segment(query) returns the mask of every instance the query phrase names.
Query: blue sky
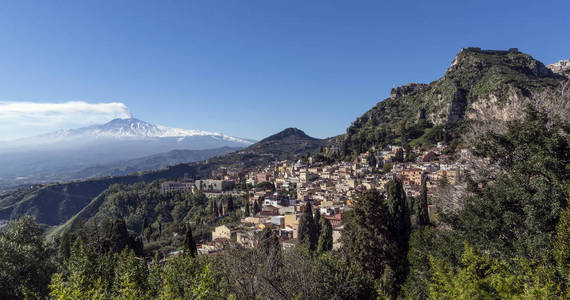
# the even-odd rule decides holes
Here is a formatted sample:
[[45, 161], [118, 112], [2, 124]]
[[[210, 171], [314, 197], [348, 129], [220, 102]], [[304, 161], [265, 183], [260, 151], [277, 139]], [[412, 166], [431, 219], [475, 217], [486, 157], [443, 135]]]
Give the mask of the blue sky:
[[[496, 49], [516, 47], [547, 64], [570, 57], [570, 41], [568, 37], [570, 1], [298, 1], [294, 0], [176, 1], [32, 1], [2, 1], [0, 8], [0, 128], [0, 140], [39, 133], [59, 127], [71, 127], [131, 113], [136, 118], [167, 126], [223, 132], [235, 136], [259, 139], [289, 127], [297, 127], [316, 137], [327, 137], [342, 133], [352, 121], [388, 95], [392, 87], [411, 82], [430, 82], [440, 77], [461, 48], [469, 46]], [[89, 111], [78, 114], [60, 114], [58, 121], [50, 121], [49, 117], [60, 112], [50, 111], [41, 116], [24, 112], [2, 111], [3, 106], [25, 101], [32, 111], [43, 103], [61, 103], [67, 107], [72, 100], [92, 105], [108, 103], [109, 113], [92, 118], [85, 117]]]

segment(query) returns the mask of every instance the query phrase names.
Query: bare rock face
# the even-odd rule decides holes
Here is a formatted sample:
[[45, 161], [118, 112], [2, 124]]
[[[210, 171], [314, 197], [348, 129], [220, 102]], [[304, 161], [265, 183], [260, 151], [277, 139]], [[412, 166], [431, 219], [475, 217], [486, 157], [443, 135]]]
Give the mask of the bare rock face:
[[570, 59], [565, 59], [567, 60], [562, 60], [558, 62], [548, 65], [547, 68], [551, 70], [553, 72], [569, 78], [570, 78]]

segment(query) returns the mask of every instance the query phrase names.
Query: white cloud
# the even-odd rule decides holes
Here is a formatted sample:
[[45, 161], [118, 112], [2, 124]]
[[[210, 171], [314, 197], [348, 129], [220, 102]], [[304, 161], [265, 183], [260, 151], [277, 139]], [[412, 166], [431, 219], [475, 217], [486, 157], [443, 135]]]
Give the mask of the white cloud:
[[106, 103], [89, 103], [81, 101], [77, 101], [58, 103], [16, 102], [0, 102], [0, 140], [8, 140], [37, 135], [65, 128], [75, 128], [95, 124], [103, 123], [116, 118], [130, 118], [131, 115], [126, 105], [120, 102]]

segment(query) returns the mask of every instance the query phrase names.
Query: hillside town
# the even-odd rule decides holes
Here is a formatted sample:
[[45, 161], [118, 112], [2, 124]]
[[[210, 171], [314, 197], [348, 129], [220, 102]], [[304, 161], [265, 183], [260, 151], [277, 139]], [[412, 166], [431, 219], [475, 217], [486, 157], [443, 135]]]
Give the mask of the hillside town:
[[[345, 211], [350, 210], [354, 199], [360, 192], [372, 189], [383, 191], [386, 184], [394, 178], [400, 179], [408, 197], [419, 197], [422, 181], [425, 180], [429, 196], [433, 196], [434, 189], [439, 185], [459, 185], [466, 171], [465, 158], [470, 154], [468, 150], [464, 149], [450, 155], [443, 143], [438, 145], [426, 151], [412, 150], [404, 155], [404, 149], [398, 146], [389, 146], [379, 150], [362, 153], [352, 161], [337, 162], [330, 164], [313, 161], [312, 157], [295, 161], [277, 161], [265, 166], [249, 170], [236, 170], [225, 168], [214, 169], [209, 179], [192, 179], [186, 176], [176, 181], [167, 181], [162, 183], [162, 193], [177, 192], [201, 192], [211, 199], [226, 195], [248, 199], [248, 205], [242, 205], [241, 212], [242, 217], [239, 224], [226, 224], [215, 227], [211, 234], [211, 240], [198, 244], [198, 253], [203, 254], [216, 253], [223, 250], [231, 241], [246, 247], [253, 247], [257, 245], [259, 236], [263, 229], [269, 227], [276, 233], [283, 248], [294, 247], [298, 240], [299, 220], [309, 202], [314, 216], [328, 219], [333, 229], [333, 249], [337, 249], [341, 246], [339, 240], [343, 226], [342, 217]], [[437, 209], [435, 204], [428, 204], [429, 216], [435, 215]], [[221, 216], [228, 215], [226, 206], [220, 206]], [[243, 182], [248, 189], [243, 190]]]

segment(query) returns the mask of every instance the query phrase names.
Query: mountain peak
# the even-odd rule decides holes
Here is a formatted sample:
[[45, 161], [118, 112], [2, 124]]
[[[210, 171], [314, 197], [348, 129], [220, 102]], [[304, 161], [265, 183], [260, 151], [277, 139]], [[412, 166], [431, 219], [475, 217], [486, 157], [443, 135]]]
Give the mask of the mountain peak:
[[289, 138], [310, 139], [314, 139], [301, 130], [297, 128], [290, 127], [285, 129], [278, 133], [268, 137], [261, 141], [268, 141], [281, 140]]
[[545, 65], [528, 54], [519, 51], [518, 48], [511, 48], [507, 50], [499, 50], [483, 49], [476, 47], [462, 48], [456, 56], [451, 65], [446, 72], [446, 75], [457, 73], [465, 73], [466, 77], [474, 77], [470, 74], [476, 75], [490, 71], [499, 73], [512, 72], [522, 75], [537, 77], [555, 77], [552, 71], [548, 69]]

